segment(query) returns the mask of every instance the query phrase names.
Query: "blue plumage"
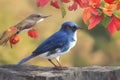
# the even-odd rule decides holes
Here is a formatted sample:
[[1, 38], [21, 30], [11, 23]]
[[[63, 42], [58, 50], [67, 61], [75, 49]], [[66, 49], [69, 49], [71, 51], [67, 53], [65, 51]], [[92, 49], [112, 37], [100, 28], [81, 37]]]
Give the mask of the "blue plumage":
[[60, 30], [59, 32], [57, 32], [53, 35], [44, 41], [44, 42], [32, 53], [36, 55], [40, 55], [41, 54], [49, 51], [49, 52], [53, 51], [58, 48], [62, 48], [61, 49], [66, 45], [68, 41], [67, 40], [68, 36], [66, 36], [66, 34], [61, 32]]
[[58, 66], [54, 64], [51, 60], [52, 58], [56, 58], [57, 61], [59, 65], [60, 68], [61, 66], [61, 64], [59, 62], [59, 57], [64, 54], [68, 52], [73, 46], [75, 46], [77, 38], [76, 37], [76, 30], [78, 29], [77, 25], [73, 22], [65, 22], [64, 24], [63, 22], [61, 29], [59, 31], [55, 33], [47, 39], [42, 43], [41, 44], [41, 45], [36, 48], [31, 55], [26, 58], [25, 58], [18, 63], [19, 65], [22, 64], [30, 59], [39, 55], [40, 56], [46, 58], [56, 67], [58, 67]]

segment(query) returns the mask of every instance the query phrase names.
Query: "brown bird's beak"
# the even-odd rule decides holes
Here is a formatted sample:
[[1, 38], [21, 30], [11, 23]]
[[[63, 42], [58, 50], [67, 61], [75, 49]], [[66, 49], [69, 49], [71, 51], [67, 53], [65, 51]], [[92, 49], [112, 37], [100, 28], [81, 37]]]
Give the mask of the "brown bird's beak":
[[52, 16], [50, 15], [41, 15], [41, 18], [46, 18]]

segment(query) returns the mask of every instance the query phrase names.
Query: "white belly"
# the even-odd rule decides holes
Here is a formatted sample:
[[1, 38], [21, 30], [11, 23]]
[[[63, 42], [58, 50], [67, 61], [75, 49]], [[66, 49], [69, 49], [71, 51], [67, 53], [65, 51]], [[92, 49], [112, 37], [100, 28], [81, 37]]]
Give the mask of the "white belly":
[[72, 42], [70, 42], [70, 49], [74, 47], [75, 46], [77, 41], [77, 36], [76, 38], [77, 31], [76, 31], [73, 38], [75, 40]]

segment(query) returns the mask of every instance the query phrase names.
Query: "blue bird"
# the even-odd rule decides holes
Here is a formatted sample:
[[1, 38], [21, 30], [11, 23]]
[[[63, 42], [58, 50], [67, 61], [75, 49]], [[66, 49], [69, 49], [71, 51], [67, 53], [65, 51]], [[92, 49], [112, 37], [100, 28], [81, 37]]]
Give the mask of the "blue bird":
[[[66, 53], [72, 48], [75, 46], [77, 39], [76, 35], [77, 29], [81, 28], [79, 27], [73, 22], [69, 22], [71, 21], [63, 23], [59, 31], [58, 31], [51, 36], [42, 43], [41, 44], [41, 45], [36, 48], [31, 55], [25, 58], [18, 63], [18, 65], [20, 65], [34, 57], [38, 56], [48, 59], [49, 62], [53, 64], [56, 69], [63, 69], [67, 67], [62, 67], [62, 65], [61, 65], [59, 60], [60, 56]], [[50, 59], [55, 58], [59, 66], [58, 66]]]

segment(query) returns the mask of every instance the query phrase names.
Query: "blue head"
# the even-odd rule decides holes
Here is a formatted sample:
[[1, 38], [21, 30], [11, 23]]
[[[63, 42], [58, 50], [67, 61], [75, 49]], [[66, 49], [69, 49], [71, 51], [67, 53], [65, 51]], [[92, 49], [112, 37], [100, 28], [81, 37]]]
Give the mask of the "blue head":
[[77, 24], [73, 22], [64, 22], [62, 25], [61, 29], [59, 29], [68, 33], [74, 33], [78, 28]]

